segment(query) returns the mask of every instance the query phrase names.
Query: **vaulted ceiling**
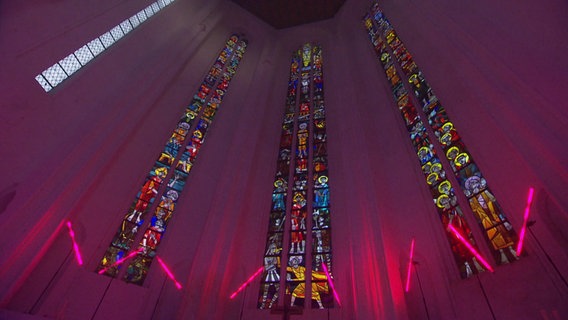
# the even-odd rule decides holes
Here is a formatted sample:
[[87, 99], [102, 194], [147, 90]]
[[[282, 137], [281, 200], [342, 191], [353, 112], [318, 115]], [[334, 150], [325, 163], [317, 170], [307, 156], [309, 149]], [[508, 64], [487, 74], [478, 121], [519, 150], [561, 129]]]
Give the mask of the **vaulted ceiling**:
[[345, 0], [231, 0], [277, 29], [281, 29], [332, 18], [342, 6]]

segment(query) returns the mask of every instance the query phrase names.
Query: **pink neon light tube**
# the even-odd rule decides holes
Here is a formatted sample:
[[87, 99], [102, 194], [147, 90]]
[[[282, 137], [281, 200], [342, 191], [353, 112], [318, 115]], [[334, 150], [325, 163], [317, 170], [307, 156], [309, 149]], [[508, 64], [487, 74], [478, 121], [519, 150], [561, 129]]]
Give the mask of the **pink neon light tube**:
[[451, 224], [448, 224], [449, 229], [453, 232], [457, 239], [468, 248], [468, 249], [489, 271], [494, 272], [493, 268], [491, 266], [477, 251], [459, 232], [458, 230], [454, 228]]
[[78, 263], [79, 265], [83, 265], [83, 260], [80, 252], [79, 247], [77, 243], [75, 238], [75, 234], [70, 221], [67, 221], [66, 224], [68, 228], [69, 234], [71, 238], [75, 255]]
[[326, 263], [322, 263], [323, 268], [324, 272], [325, 273], [328, 280], [328, 282], [332, 290], [334, 296], [339, 306], [341, 307], [341, 305], [339, 297], [334, 287], [334, 285], [329, 273], [326, 265], [324, 264]]
[[410, 251], [409, 258], [407, 273], [405, 289], [405, 292], [409, 292], [410, 282], [411, 273], [413, 260], [414, 250], [415, 243], [415, 239], [413, 238], [412, 238]]
[[103, 275], [107, 270], [111, 268], [119, 265], [123, 263], [128, 259], [134, 256], [143, 250], [143, 248], [139, 248], [139, 249], [130, 253], [130, 254], [123, 258], [118, 260], [110, 266], [109, 266], [106, 268], [102, 269], [97, 273]]
[[170, 279], [174, 282], [177, 289], [181, 291], [182, 287], [180, 283], [176, 280], [174, 275], [173, 274], [163, 261], [157, 255], [156, 257], [157, 259], [162, 268], [166, 273]]
[[523, 223], [522, 228], [520, 232], [519, 239], [516, 250], [517, 256], [520, 256], [522, 251], [524, 239], [526, 231], [529, 215], [534, 193], [534, 188], [530, 187], [529, 189], [529, 193], [527, 199], [527, 204], [524, 213]]
[[253, 275], [249, 277], [249, 279], [244, 282], [235, 292], [230, 295], [230, 299], [231, 299], [235, 298], [237, 294], [241, 291], [255, 278], [260, 274], [261, 274], [264, 269], [264, 267], [260, 267]]

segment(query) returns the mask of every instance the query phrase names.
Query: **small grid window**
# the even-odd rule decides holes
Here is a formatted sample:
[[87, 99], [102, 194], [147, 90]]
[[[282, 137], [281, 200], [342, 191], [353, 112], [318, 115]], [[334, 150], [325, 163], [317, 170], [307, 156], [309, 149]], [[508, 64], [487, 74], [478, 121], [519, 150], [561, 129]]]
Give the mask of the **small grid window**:
[[147, 18], [147, 16], [144, 10], [141, 10], [137, 15], [140, 22], [140, 23], [144, 22]]
[[140, 23], [140, 21], [137, 14], [133, 15], [133, 16], [129, 18], [130, 23], [131, 23], [133, 28], [136, 28]]
[[146, 15], [148, 18], [152, 16], [154, 13], [154, 12], [151, 5], [147, 7], [143, 10], [145, 11]]
[[96, 56], [106, 49], [105, 48], [99, 38], [97, 38], [88, 43], [88, 47], [94, 56]]
[[116, 41], [123, 37], [124, 35], [124, 34], [120, 26], [121, 25], [117, 25], [117, 26], [113, 28], [110, 32], [115, 40]]
[[67, 75], [70, 75], [77, 71], [77, 70], [81, 68], [81, 65], [77, 59], [74, 55], [75, 54], [70, 54], [70, 55], [59, 61], [60, 66], [62, 67]]
[[134, 15], [100, 36], [89, 42], [85, 45], [78, 49], [73, 53], [64, 58], [35, 77], [36, 81], [40, 84], [47, 93], [72, 74], [79, 70], [83, 66], [85, 65], [102, 52], [150, 17], [166, 6], [173, 2], [173, 0], [158, 0]]
[[109, 48], [114, 42], [115, 41], [110, 32], [107, 32], [105, 33], [99, 37], [99, 38], [104, 46], [105, 48]]
[[121, 28], [123, 33], [126, 34], [130, 32], [133, 28], [129, 20], [124, 20], [120, 25]]
[[67, 76], [64, 71], [62, 67], [58, 64], [56, 63], [51, 67], [44, 71], [42, 74], [45, 78], [51, 85], [55, 87], [65, 79], [67, 78]]
[[53, 88], [42, 75], [37, 75], [35, 79], [42, 87], [46, 92], [49, 92]]
[[74, 53], [81, 65], [85, 65], [95, 57], [93, 55], [86, 44], [84, 46], [77, 50]]

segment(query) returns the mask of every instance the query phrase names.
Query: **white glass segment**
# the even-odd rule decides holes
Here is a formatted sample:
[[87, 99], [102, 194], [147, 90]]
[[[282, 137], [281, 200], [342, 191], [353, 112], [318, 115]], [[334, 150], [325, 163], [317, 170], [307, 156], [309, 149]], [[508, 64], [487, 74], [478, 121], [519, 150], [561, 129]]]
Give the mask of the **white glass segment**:
[[81, 68], [81, 65], [77, 59], [73, 54], [71, 54], [59, 61], [59, 65], [64, 69], [65, 73], [69, 76]]
[[98, 37], [87, 44], [88, 47], [91, 51], [94, 56], [96, 56], [100, 53], [105, 50], [105, 48]]
[[151, 5], [147, 7], [144, 10], [146, 14], [146, 15], [148, 18], [152, 16], [154, 13], [152, 9]]
[[111, 30], [110, 32], [115, 40], [116, 41], [117, 41], [124, 36], [124, 34], [119, 24], [112, 29]]
[[35, 78], [36, 80], [42, 87], [46, 92], [48, 92], [53, 88], [42, 75], [37, 75]]
[[50, 84], [54, 87], [61, 83], [65, 78], [66, 80], [67, 76], [64, 71], [62, 67], [58, 64], [56, 63], [51, 67], [42, 72], [42, 74], [49, 83]]
[[74, 53], [81, 65], [85, 65], [91, 60], [95, 57], [93, 55], [86, 44], [84, 46], [77, 50]]
[[151, 5], [154, 12], [155, 13], [157, 13], [160, 9], [159, 5], [156, 2]]
[[105, 33], [99, 37], [99, 38], [104, 46], [105, 48], [109, 48], [114, 42], [114, 40], [110, 32], [107, 32]]
[[133, 15], [133, 16], [129, 18], [130, 23], [131, 23], [133, 28], [136, 28], [140, 23], [139, 19], [137, 14]]
[[137, 13], [138, 18], [140, 22], [141, 23], [145, 21], [147, 19], [146, 14], [143, 9], [142, 11], [141, 9], [141, 11]]
[[159, 0], [156, 2], [160, 8], [161, 9], [165, 7], [166, 5], [164, 0]]
[[130, 32], [133, 28], [129, 20], [124, 20], [120, 25], [121, 28], [124, 34], [126, 34]]

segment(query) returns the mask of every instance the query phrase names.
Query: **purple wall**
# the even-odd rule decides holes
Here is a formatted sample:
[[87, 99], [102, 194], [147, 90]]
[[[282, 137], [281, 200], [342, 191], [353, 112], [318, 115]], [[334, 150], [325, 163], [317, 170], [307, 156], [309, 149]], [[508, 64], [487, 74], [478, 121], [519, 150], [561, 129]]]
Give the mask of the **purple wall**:
[[[334, 266], [336, 286], [344, 307], [329, 310], [330, 319], [383, 319], [426, 318], [422, 296], [415, 282], [409, 294], [402, 293], [409, 240], [416, 236], [416, 259], [430, 318], [475, 319], [492, 317], [481, 284], [497, 318], [558, 319], [568, 317], [568, 289], [560, 277], [568, 278], [568, 211], [568, 151], [564, 142], [568, 136], [566, 111], [568, 63], [561, 55], [568, 49], [567, 4], [561, 1], [498, 2], [410, 1], [385, 1], [382, 7], [449, 114], [515, 228], [519, 231], [529, 185], [537, 188], [532, 214], [537, 223], [532, 229], [542, 247], [529, 234], [526, 245], [527, 257], [467, 281], [460, 278], [409, 140], [361, 21], [370, 1], [349, 0], [333, 20], [276, 31], [229, 1], [178, 0], [144, 23], [50, 93], [45, 93], [34, 79], [39, 72], [152, 2], [103, 0], [90, 4], [61, 1], [54, 3], [0, 3], [0, 57], [4, 63], [0, 75], [2, 130], [0, 136], [3, 173], [0, 183], [1, 244], [0, 249], [0, 317], [12, 319], [40, 317], [78, 319], [109, 319], [120, 317], [140, 319], [238, 319], [268, 318], [267, 312], [256, 310], [258, 281], [232, 301], [227, 297], [261, 265], [291, 52], [309, 40], [323, 46], [331, 186]], [[159, 250], [185, 288], [179, 292], [155, 263], [143, 287], [100, 276], [93, 272], [155, 159], [227, 37], [234, 32], [244, 32], [251, 43], [201, 151]], [[73, 221], [85, 261], [84, 267], [77, 267], [63, 223], [67, 218]], [[328, 313], [306, 308], [304, 319], [327, 319]], [[471, 213], [465, 212], [478, 240], [482, 238]]]

